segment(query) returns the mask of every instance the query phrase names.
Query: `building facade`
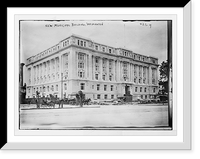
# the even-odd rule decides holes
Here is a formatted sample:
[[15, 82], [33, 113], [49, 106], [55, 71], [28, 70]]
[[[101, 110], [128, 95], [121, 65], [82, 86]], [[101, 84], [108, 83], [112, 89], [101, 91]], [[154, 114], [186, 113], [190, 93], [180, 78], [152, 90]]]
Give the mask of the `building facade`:
[[71, 94], [76, 93], [81, 89], [87, 98], [96, 99], [113, 99], [124, 96], [127, 92], [131, 95], [133, 100], [139, 99], [153, 99], [158, 92], [158, 59], [154, 57], [146, 56], [138, 54], [126, 49], [120, 48], [116, 48], [98, 43], [86, 38], [76, 35], [72, 35], [50, 48], [38, 54], [27, 59], [26, 67], [27, 85], [26, 97], [32, 97], [36, 96], [36, 91], [38, 91], [45, 96], [52, 94], [60, 98], [67, 97]]

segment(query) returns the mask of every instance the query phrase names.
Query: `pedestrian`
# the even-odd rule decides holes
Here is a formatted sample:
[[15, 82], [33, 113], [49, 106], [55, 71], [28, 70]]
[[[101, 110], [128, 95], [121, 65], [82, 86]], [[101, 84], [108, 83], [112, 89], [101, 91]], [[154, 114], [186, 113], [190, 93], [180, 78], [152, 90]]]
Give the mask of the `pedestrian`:
[[37, 90], [36, 93], [36, 102], [37, 108], [40, 108], [39, 95], [40, 94]]
[[79, 105], [80, 98], [78, 93], [76, 93], [76, 105]]
[[84, 95], [82, 91], [80, 91], [78, 92], [80, 99], [80, 107], [83, 107], [83, 97]]

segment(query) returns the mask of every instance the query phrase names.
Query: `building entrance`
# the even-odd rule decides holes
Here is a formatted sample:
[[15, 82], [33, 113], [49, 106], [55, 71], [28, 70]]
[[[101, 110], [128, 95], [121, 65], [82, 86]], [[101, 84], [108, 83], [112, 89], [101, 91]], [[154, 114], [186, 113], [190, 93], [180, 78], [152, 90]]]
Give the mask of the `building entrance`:
[[129, 87], [126, 83], [125, 87], [125, 91], [124, 98], [126, 102], [131, 102], [132, 100], [132, 95], [130, 93], [130, 85]]
[[130, 86], [126, 85], [125, 86], [125, 95], [130, 95]]

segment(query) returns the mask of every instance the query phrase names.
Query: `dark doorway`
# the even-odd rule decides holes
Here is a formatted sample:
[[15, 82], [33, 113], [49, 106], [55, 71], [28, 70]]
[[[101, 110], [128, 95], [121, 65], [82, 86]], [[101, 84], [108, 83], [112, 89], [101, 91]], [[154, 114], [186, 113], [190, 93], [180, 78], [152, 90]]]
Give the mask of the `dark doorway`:
[[126, 85], [125, 88], [125, 95], [130, 95], [130, 86]]

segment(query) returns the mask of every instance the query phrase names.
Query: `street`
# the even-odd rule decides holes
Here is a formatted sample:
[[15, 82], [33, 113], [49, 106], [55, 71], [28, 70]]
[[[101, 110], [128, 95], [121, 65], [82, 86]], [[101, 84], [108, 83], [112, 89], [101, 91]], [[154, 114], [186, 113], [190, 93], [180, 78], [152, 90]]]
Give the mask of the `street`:
[[56, 107], [55, 109], [48, 109], [46, 108], [36, 109], [34, 104], [32, 105], [21, 105], [20, 114], [20, 129], [65, 129], [88, 128], [116, 128], [120, 127], [124, 128], [135, 127], [145, 127], [164, 126], [168, 126], [168, 105], [157, 104], [151, 105], [147, 104], [133, 105], [90, 105], [82, 107], [65, 105], [64, 108], [60, 109]]

